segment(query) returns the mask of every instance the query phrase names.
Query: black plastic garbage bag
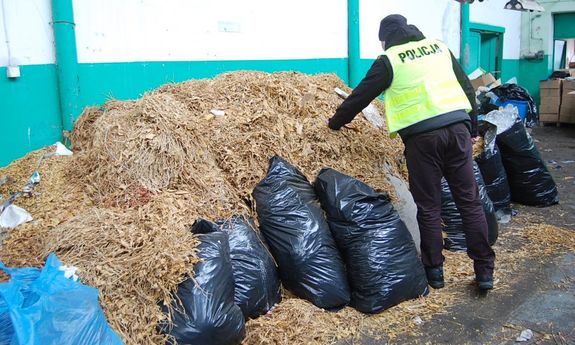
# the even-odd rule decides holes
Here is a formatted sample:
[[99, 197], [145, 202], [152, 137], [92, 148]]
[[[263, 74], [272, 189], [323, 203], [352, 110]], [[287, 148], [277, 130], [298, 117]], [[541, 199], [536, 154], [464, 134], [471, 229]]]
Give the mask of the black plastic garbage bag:
[[510, 204], [511, 200], [510, 189], [505, 169], [503, 165], [501, 154], [499, 149], [496, 145], [492, 152], [487, 153], [487, 152], [482, 153], [476, 160], [484, 180], [486, 189], [496, 211], [503, 210], [508, 210], [510, 213]]
[[512, 201], [525, 205], [545, 207], [558, 203], [558, 193], [556, 185], [537, 149], [533, 140], [526, 130], [522, 122], [518, 121], [511, 128], [497, 135], [497, 144], [501, 151], [502, 159], [509, 183]]
[[484, 139], [484, 150], [475, 160], [479, 168], [484, 181], [487, 193], [492, 202], [495, 209], [498, 214], [511, 215], [511, 206], [510, 208], [511, 199], [510, 190], [506, 172], [502, 160], [501, 153], [496, 143], [497, 126], [487, 121], [480, 121], [479, 127]]
[[256, 227], [252, 220], [241, 217], [234, 217], [228, 220], [218, 222], [222, 230], [228, 233], [229, 237], [230, 253], [235, 285], [235, 302], [241, 309], [246, 318], [255, 318], [270, 311], [275, 304], [281, 302], [281, 287], [275, 263], [272, 256], [261, 240], [255, 229]]
[[510, 100], [519, 100], [528, 102], [528, 108], [525, 121], [525, 126], [530, 127], [534, 127], [538, 125], [539, 121], [539, 114], [537, 106], [535, 102], [527, 90], [519, 85], [510, 83], [501, 85], [490, 90], [492, 92], [499, 97], [499, 101], [504, 102]]
[[296, 295], [309, 301], [321, 308], [328, 309], [339, 308], [349, 303], [350, 293], [343, 262], [337, 248], [324, 215], [311, 184], [299, 170], [280, 157], [274, 156], [270, 160], [267, 176], [255, 188], [253, 194], [256, 201], [256, 209], [259, 219], [260, 229], [278, 265], [279, 275], [284, 286]]
[[369, 313], [378, 313], [403, 301], [425, 295], [428, 291], [426, 275], [411, 235], [393, 207], [388, 195], [375, 192], [372, 188], [360, 181], [329, 168], [324, 168], [320, 172], [314, 184], [316, 191], [326, 215], [333, 235], [346, 263], [348, 276], [351, 288], [351, 306], [362, 312]]
[[478, 109], [478, 113], [481, 114], [486, 114], [494, 110], [499, 109], [499, 106], [496, 105], [492, 103], [492, 98], [488, 97], [489, 93], [489, 91], [483, 91], [478, 93], [477, 98], [479, 102]]
[[[466, 251], [467, 249], [463, 223], [461, 215], [456, 205], [446, 180], [442, 178], [442, 205], [441, 216], [443, 224], [443, 229], [446, 233], [447, 237], [444, 241], [445, 248], [452, 251]], [[498, 237], [499, 226], [497, 220], [496, 212], [494, 206], [489, 197], [478, 165], [474, 162], [474, 173], [476, 181], [478, 185], [480, 199], [483, 207], [488, 227], [488, 241], [490, 245], [494, 245]]]
[[[205, 220], [198, 220], [192, 227], [192, 232], [198, 235], [200, 243], [197, 248], [199, 257], [201, 261], [194, 266], [194, 277], [186, 280], [179, 285], [176, 292], [177, 297], [172, 306], [172, 324], [165, 323], [159, 324], [159, 332], [170, 335], [180, 345], [186, 344], [203, 345], [240, 344], [245, 336], [245, 324], [244, 317], [240, 308], [234, 304], [234, 285], [227, 233], [219, 231], [218, 227], [214, 224]], [[168, 308], [162, 304], [162, 310], [168, 314]], [[168, 340], [168, 344], [172, 344], [172, 340]]]

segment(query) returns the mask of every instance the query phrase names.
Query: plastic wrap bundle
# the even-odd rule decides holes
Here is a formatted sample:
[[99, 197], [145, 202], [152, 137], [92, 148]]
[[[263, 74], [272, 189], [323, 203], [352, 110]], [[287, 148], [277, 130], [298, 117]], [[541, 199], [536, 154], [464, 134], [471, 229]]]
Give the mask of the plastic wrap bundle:
[[[442, 205], [441, 216], [443, 224], [443, 229], [446, 233], [447, 237], [444, 242], [445, 248], [452, 251], [466, 251], [467, 249], [463, 222], [461, 215], [458, 210], [446, 180], [442, 178]], [[498, 237], [498, 225], [497, 218], [494, 206], [489, 197], [480, 171], [478, 165], [474, 162], [474, 173], [476, 181], [478, 185], [480, 199], [484, 210], [488, 228], [488, 241], [490, 245], [494, 245]]]
[[226, 221], [218, 222], [222, 230], [229, 234], [230, 253], [235, 285], [235, 302], [241, 309], [246, 318], [255, 318], [268, 312], [277, 303], [281, 302], [281, 287], [275, 262], [255, 230], [255, 225], [251, 219], [247, 220], [241, 217], [234, 217]]
[[309, 301], [320, 308], [329, 309], [341, 307], [349, 303], [350, 294], [344, 266], [313, 188], [304, 175], [296, 168], [278, 156], [274, 156], [270, 160], [267, 176], [255, 188], [253, 194], [256, 201], [256, 209], [259, 219], [260, 229], [278, 265], [279, 275], [285, 287], [296, 295]]
[[[170, 335], [179, 344], [217, 345], [222, 344], [240, 344], [245, 336], [245, 324], [244, 317], [240, 308], [234, 304], [234, 285], [227, 233], [220, 231], [216, 224], [203, 220], [198, 220], [192, 227], [192, 232], [197, 235], [200, 242], [197, 249], [201, 261], [194, 266], [194, 277], [186, 280], [178, 286], [172, 310], [172, 322], [164, 322], [159, 325], [159, 332]], [[163, 312], [168, 313], [168, 308], [162, 305]]]
[[92, 287], [83, 285], [73, 273], [68, 276], [68, 272], [55, 254], [51, 253], [46, 260], [45, 266], [41, 269], [29, 267], [23, 268], [8, 268], [0, 261], [0, 270], [10, 275], [10, 281], [0, 284], [0, 344], [5, 345], [32, 344], [57, 344], [62, 345], [85, 344], [119, 345], [123, 343], [119, 337], [107, 323], [105, 315], [98, 302], [98, 290]]
[[372, 188], [360, 181], [329, 168], [321, 170], [314, 184], [322, 206], [326, 212], [329, 225], [346, 264], [351, 290], [351, 306], [362, 312], [369, 313], [378, 313], [401, 302], [426, 294], [428, 290], [424, 268], [419, 258], [411, 235], [393, 207], [388, 195], [375, 192]]
[[499, 101], [504, 102], [510, 100], [516, 100], [527, 101], [528, 105], [528, 108], [525, 121], [525, 125], [528, 127], [534, 127], [538, 125], [539, 119], [539, 113], [535, 102], [529, 93], [526, 89], [516, 84], [511, 83], [501, 85], [490, 90], [493, 93], [499, 98]]
[[552, 205], [558, 203], [558, 193], [556, 185], [537, 149], [532, 138], [527, 132], [522, 122], [517, 121], [508, 129], [497, 135], [497, 144], [501, 151], [502, 161], [506, 171], [511, 193], [511, 200], [526, 205], [543, 207]]

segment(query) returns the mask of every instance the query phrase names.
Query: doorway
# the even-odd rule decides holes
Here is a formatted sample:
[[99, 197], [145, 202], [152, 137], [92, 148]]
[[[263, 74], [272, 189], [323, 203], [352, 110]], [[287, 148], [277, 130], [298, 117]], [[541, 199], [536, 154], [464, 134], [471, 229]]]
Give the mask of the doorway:
[[557, 13], [553, 15], [554, 35], [553, 70], [557, 70], [571, 68], [575, 68], [575, 24], [575, 12], [569, 13]]
[[502, 71], [503, 51], [503, 36], [506, 28], [476, 23], [470, 23], [469, 48], [469, 66], [471, 71], [480, 68], [486, 72], [490, 73], [497, 79], [501, 78]]

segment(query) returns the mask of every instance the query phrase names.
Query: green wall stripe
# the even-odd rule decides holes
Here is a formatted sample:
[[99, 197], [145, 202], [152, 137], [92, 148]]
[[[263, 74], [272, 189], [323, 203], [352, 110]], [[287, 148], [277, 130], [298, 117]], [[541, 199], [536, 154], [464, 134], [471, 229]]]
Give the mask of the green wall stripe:
[[[348, 83], [348, 59], [344, 58], [328, 59], [251, 61], [208, 61], [186, 62], [141, 62], [119, 63], [79, 64], [81, 97], [78, 109], [82, 109], [86, 106], [103, 104], [109, 97], [122, 100], [139, 98], [144, 93], [166, 83], [179, 82], [191, 79], [210, 78], [224, 72], [238, 70], [257, 70], [269, 72], [284, 71], [298, 71], [311, 74], [324, 73], [336, 73], [344, 82]], [[11, 148], [0, 151], [0, 166], [4, 166], [31, 151], [61, 139], [61, 120], [57, 89], [55, 65], [25, 65], [21, 67], [22, 76], [14, 80], [0, 77], [0, 117], [4, 129], [0, 138], [0, 145]], [[547, 57], [542, 61], [513, 60], [503, 59], [503, 83], [512, 77], [517, 77], [520, 85], [525, 87], [538, 102], [539, 96], [539, 81], [547, 77]], [[374, 59], [360, 59], [356, 71], [361, 80], [373, 63]], [[0, 68], [0, 75], [6, 75], [6, 68]]]
[[[109, 97], [122, 100], [139, 98], [145, 92], [156, 88], [163, 84], [185, 81], [191, 79], [210, 78], [227, 71], [246, 70], [256, 70], [268, 72], [285, 71], [297, 71], [310, 74], [325, 73], [335, 73], [348, 84], [348, 58], [334, 58], [329, 59], [237, 61], [154, 62], [78, 64], [78, 73], [80, 81], [80, 102], [75, 106], [77, 113], [72, 116], [77, 118], [85, 106], [103, 104]], [[62, 139], [62, 122], [57, 83], [56, 67], [53, 63], [46, 65], [21, 65], [21, 77], [13, 80], [5, 78], [6, 68], [0, 66], [0, 120], [2, 124], [2, 131], [0, 135], [0, 144], [4, 149], [0, 150], [0, 166], [5, 166], [29, 152]]]
[[8, 165], [11, 161], [20, 157], [31, 151], [60, 140], [62, 131], [59, 102], [58, 98], [55, 65], [26, 65], [20, 66], [22, 77], [14, 79], [6, 78], [6, 67], [0, 67], [0, 123], [2, 123], [2, 130], [0, 134], [0, 167]]
[[[284, 71], [298, 71], [311, 74], [324, 73], [336, 73], [344, 82], [348, 83], [348, 61], [344, 58], [328, 59], [251, 61], [155, 62], [108, 63], [94, 64], [79, 64], [81, 97], [78, 109], [82, 109], [86, 106], [103, 104], [109, 97], [122, 100], [140, 98], [143, 93], [166, 83], [179, 82], [191, 79], [210, 78], [224, 72], [238, 70], [257, 70], [269, 72]], [[58, 98], [55, 65], [23, 65], [21, 69], [22, 76], [14, 80], [0, 77], [0, 118], [4, 129], [0, 138], [0, 146], [9, 148], [0, 151], [0, 166], [4, 166], [28, 152], [61, 139], [61, 126], [60, 109]], [[545, 79], [548, 75], [547, 65], [549, 56], [541, 61], [513, 60], [503, 59], [503, 83], [512, 77], [517, 77], [520, 85], [526, 87], [532, 96], [539, 101], [539, 80]], [[357, 65], [357, 73], [361, 79], [372, 65], [374, 59], [361, 59]], [[0, 69], [0, 75], [6, 75], [6, 67]]]
[[520, 79], [519, 70], [519, 60], [515, 59], [503, 59], [502, 62], [502, 68], [501, 66], [502, 72], [501, 77], [502, 83], [504, 83], [510, 79], [514, 77], [515, 77], [519, 80]]
[[325, 73], [335, 73], [347, 84], [347, 59], [343, 58], [339, 59], [333, 59], [282, 60], [236, 61], [203, 61], [181, 62], [144, 62], [114, 63], [80, 64], [79, 69], [82, 106], [102, 104], [109, 98], [122, 99], [133, 99], [141, 97], [144, 92], [154, 89], [165, 83], [180, 82], [191, 79], [211, 78], [223, 72], [242, 70], [256, 70], [268, 72], [287, 71], [297, 71], [310, 74]]

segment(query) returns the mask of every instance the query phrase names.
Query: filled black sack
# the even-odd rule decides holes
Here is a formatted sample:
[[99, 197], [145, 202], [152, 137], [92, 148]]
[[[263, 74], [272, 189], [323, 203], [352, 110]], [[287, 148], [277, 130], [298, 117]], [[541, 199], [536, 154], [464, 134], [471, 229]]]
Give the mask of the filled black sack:
[[[221, 232], [215, 224], [204, 220], [198, 220], [192, 227], [192, 232], [196, 234], [200, 242], [197, 248], [200, 261], [194, 265], [194, 276], [178, 285], [174, 302], [172, 306], [171, 323], [165, 322], [159, 325], [159, 331], [170, 336], [167, 344], [172, 344], [174, 339], [179, 345], [188, 344], [203, 345], [240, 344], [245, 336], [245, 324], [244, 317], [240, 308], [234, 304], [234, 285], [227, 233]], [[167, 306], [161, 305], [163, 311], [169, 315]]]
[[330, 228], [346, 264], [351, 291], [351, 306], [364, 313], [378, 313], [403, 301], [425, 295], [428, 291], [426, 275], [411, 235], [393, 207], [388, 195], [375, 192], [372, 188], [360, 181], [329, 168], [324, 168], [320, 172], [314, 184], [316, 192], [325, 211]]
[[532, 138], [527, 132], [522, 122], [517, 121], [512, 127], [497, 135], [496, 142], [501, 151], [502, 159], [509, 183], [512, 201], [525, 205], [545, 207], [558, 203], [558, 193], [556, 185], [544, 162], [541, 158]]
[[485, 188], [489, 197], [491, 200], [496, 211], [501, 211], [510, 215], [511, 209], [510, 205], [511, 201], [510, 187], [508, 182], [507, 175], [504, 167], [500, 151], [496, 144], [493, 149], [484, 152], [475, 159], [475, 160], [478, 165], [485, 184]]
[[[441, 215], [443, 226], [443, 230], [447, 235], [444, 241], [444, 247], [449, 250], [454, 251], [466, 251], [467, 249], [463, 221], [450, 190], [447, 182], [443, 177], [442, 182], [442, 206]], [[488, 241], [490, 245], [494, 245], [498, 237], [498, 225], [496, 213], [494, 206], [490, 199], [478, 165], [474, 162], [474, 175], [478, 186], [480, 199], [483, 207], [488, 227]]]
[[525, 121], [525, 126], [530, 127], [536, 127], [539, 122], [539, 114], [536, 103], [529, 93], [526, 89], [516, 84], [508, 83], [499, 86], [491, 89], [490, 92], [494, 93], [498, 97], [500, 102], [504, 102], [510, 100], [516, 100], [527, 101], [528, 107], [526, 116]]
[[261, 240], [256, 230], [256, 226], [251, 219], [247, 220], [242, 217], [234, 217], [225, 221], [219, 221], [220, 228], [229, 235], [230, 253], [235, 286], [235, 302], [241, 309], [246, 318], [255, 318], [270, 311], [275, 304], [281, 302], [281, 287], [275, 263], [270, 253]]
[[285, 287], [296, 295], [309, 301], [318, 307], [326, 309], [339, 308], [349, 303], [350, 293], [343, 263], [312, 186], [304, 175], [296, 168], [280, 157], [275, 156], [270, 159], [267, 175], [255, 188], [253, 193], [260, 225], [260, 231], [265, 239], [276, 262], [281, 280]]

